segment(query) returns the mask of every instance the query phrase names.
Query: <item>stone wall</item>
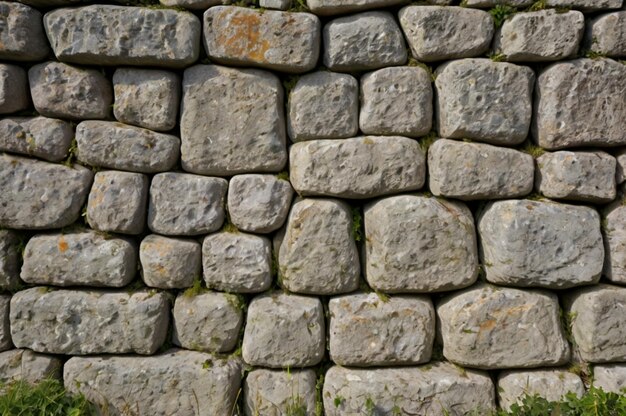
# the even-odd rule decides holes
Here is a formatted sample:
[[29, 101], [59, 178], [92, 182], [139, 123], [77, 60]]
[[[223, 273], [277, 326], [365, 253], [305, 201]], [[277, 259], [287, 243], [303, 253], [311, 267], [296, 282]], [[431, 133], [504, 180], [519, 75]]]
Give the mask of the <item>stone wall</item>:
[[626, 61], [626, 7], [621, 0], [433, 0], [407, 6], [402, 0], [302, 0], [260, 0], [260, 4], [221, 5], [219, 0], [162, 0], [162, 5], [84, 4], [75, 0], [27, 0], [0, 3], [0, 179], [0, 379], [62, 378], [68, 390], [81, 392], [111, 415], [438, 415], [487, 414], [498, 407], [507, 408], [526, 392], [556, 400], [569, 390], [581, 395], [591, 384], [616, 392], [626, 385], [626, 206], [624, 196], [626, 156]]

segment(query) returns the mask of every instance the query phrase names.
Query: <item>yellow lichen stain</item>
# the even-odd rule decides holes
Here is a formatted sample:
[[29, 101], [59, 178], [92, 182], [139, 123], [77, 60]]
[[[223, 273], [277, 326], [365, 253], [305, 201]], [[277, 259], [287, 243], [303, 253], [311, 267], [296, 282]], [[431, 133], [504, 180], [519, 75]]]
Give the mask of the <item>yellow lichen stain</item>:
[[69, 246], [67, 242], [65, 241], [63, 236], [62, 235], [59, 239], [58, 248], [61, 253], [63, 253], [68, 250]]
[[217, 43], [223, 46], [229, 55], [240, 56], [258, 62], [266, 62], [265, 54], [270, 47], [270, 42], [266, 39], [260, 39], [261, 17], [259, 13], [251, 13], [247, 10], [236, 14], [230, 20], [230, 26], [234, 28], [234, 32], [231, 36], [220, 34]]
[[481, 323], [479, 327], [480, 329], [480, 331], [489, 330], [493, 329], [496, 325], [497, 321], [494, 319], [490, 319]]

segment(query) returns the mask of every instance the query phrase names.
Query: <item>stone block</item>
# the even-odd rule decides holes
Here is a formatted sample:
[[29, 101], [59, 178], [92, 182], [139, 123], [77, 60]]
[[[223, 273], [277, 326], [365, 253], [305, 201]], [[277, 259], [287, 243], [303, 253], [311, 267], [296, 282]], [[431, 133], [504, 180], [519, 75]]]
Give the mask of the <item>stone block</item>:
[[290, 0], [260, 0], [258, 5], [262, 8], [268, 9], [272, 9], [286, 11], [291, 8], [292, 1]]
[[626, 207], [621, 201], [617, 201], [604, 209], [603, 214], [602, 230], [604, 235], [605, 252], [604, 275], [609, 281], [619, 284], [626, 284]]
[[554, 402], [559, 402], [563, 400], [565, 395], [569, 393], [574, 393], [577, 397], [581, 397], [585, 392], [585, 386], [579, 376], [567, 370], [559, 369], [536, 369], [538, 370], [508, 371], [501, 372], [498, 376], [497, 388], [500, 407], [508, 411], [515, 402], [520, 403], [520, 399], [526, 395], [532, 396], [536, 395], [549, 401]]
[[249, 372], [243, 385], [244, 399], [244, 410], [246, 416], [262, 415], [267, 416], [279, 416], [291, 414], [300, 414], [304, 416], [314, 415], [316, 407], [316, 390], [317, 378], [314, 370], [291, 370], [287, 372], [280, 370], [256, 369]]
[[[326, 16], [366, 10], [393, 6], [404, 3], [406, 0], [307, 0], [306, 3], [311, 12], [317, 15]], [[442, 2], [446, 0], [438, 0]]]
[[600, 15], [590, 20], [587, 26], [586, 37], [586, 46], [593, 51], [610, 57], [621, 58], [626, 57], [626, 11], [619, 11]]
[[498, 5], [506, 5], [516, 7], [531, 6], [536, 0], [466, 0], [464, 4], [468, 7], [487, 8], [491, 8]]
[[50, 379], [61, 380], [62, 372], [62, 361], [60, 358], [48, 355], [36, 353], [32, 351], [23, 349], [14, 349], [0, 353], [0, 381], [4, 383], [20, 380], [32, 383], [37, 383], [45, 379]]
[[546, 7], [556, 7], [577, 9], [588, 12], [610, 9], [619, 9], [622, 5], [622, 0], [546, 0]]
[[195, 11], [195, 10], [202, 11], [207, 9], [210, 7], [226, 3], [225, 0], [159, 0], [160, 4], [168, 7], [177, 8], [183, 8]]
[[58, 162], [62, 160], [66, 157], [74, 135], [74, 131], [70, 123], [61, 120], [42, 117], [15, 117], [13, 118], [5, 118], [0, 120], [0, 151], [4, 151], [33, 156], [53, 162]]
[[184, 289], [193, 285], [195, 279], [201, 277], [201, 244], [194, 240], [164, 237], [157, 235], [149, 235], [143, 239], [140, 246], [139, 257], [141, 262], [142, 274], [143, 279], [147, 286], [165, 289]]
[[616, 181], [617, 185], [622, 184], [626, 179], [626, 149], [620, 149], [615, 155], [617, 164], [616, 167]]
[[21, 254], [19, 249], [20, 241], [19, 235], [13, 231], [12, 230], [0, 230], [0, 289], [6, 290], [16, 288], [20, 283], [19, 275], [21, 264]]
[[8, 64], [0, 64], [0, 114], [5, 114], [17, 112], [28, 108], [30, 101], [30, 96], [26, 71], [19, 66]]
[[623, 394], [624, 390], [626, 387], [626, 365], [622, 364], [602, 364], [593, 366], [593, 385], [604, 390], [606, 392], [611, 392], [619, 394]]
[[41, 13], [35, 9], [21, 3], [2, 1], [0, 4], [0, 25], [3, 29], [0, 35], [0, 59], [12, 61], [38, 61], [44, 59], [48, 54], [50, 50], [43, 26]]
[[12, 343], [10, 329], [9, 310], [11, 295], [0, 295], [0, 351], [5, 351], [11, 349], [13, 345]]

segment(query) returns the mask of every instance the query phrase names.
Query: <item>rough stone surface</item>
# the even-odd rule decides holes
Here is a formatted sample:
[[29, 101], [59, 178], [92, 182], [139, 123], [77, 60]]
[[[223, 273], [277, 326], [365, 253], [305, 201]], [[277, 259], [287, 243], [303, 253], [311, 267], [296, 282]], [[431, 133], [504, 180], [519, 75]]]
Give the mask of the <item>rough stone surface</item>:
[[71, 9], [58, 9], [47, 13], [44, 18], [44, 26], [54, 53], [60, 61], [93, 65], [134, 65], [161, 66], [178, 68], [186, 66], [196, 61], [199, 55], [201, 30], [201, 22], [193, 14], [169, 9], [153, 9], [141, 7], [128, 7], [108, 5], [92, 5]]
[[72, 393], [83, 393], [87, 399], [99, 405], [100, 409], [121, 415], [132, 409], [141, 415], [162, 416], [210, 416], [231, 414], [236, 402], [242, 375], [242, 368], [240, 360], [236, 358], [220, 359], [211, 354], [181, 350], [171, 350], [165, 353], [150, 357], [123, 356], [111, 357], [73, 357], [64, 365], [64, 378], [65, 388]]
[[315, 139], [332, 139], [352, 137], [356, 135], [358, 130], [359, 102], [358, 82], [353, 76], [326, 71], [318, 71], [301, 77], [289, 95], [288, 106], [287, 129], [292, 142]]
[[526, 138], [530, 126], [532, 111], [532, 93], [535, 76], [530, 68], [502, 62], [496, 62], [483, 58], [456, 60], [437, 67], [435, 84], [437, 96], [436, 120], [440, 137], [449, 138], [468, 138], [500, 145], [512, 145], [520, 143]]
[[393, 6], [399, 4], [404, 3], [404, 0], [307, 0], [306, 3], [310, 10], [317, 15], [325, 16], [365, 10], [384, 7]]
[[424, 185], [426, 165], [425, 156], [417, 141], [408, 138], [396, 136], [385, 137], [379, 136], [367, 136], [341, 140], [319, 140], [296, 143], [290, 148], [290, 177], [293, 187], [300, 195], [311, 196], [331, 196], [360, 199], [419, 189]]
[[622, 149], [615, 155], [617, 163], [616, 170], [616, 182], [618, 185], [626, 181], [626, 149]]
[[559, 151], [552, 153], [545, 153], [537, 159], [536, 188], [540, 193], [549, 198], [591, 202], [596, 203], [604, 203], [612, 201], [616, 196], [616, 158], [604, 152], [583, 152]]
[[154, 354], [165, 340], [169, 319], [169, 302], [165, 293], [153, 293], [142, 291], [132, 293], [124, 292], [107, 292], [88, 290], [50, 290], [46, 288], [36, 287], [18, 292], [12, 297], [10, 308], [11, 331], [14, 344], [19, 348], [28, 348], [38, 352], [58, 354], [80, 355], [106, 353], [119, 354], [123, 353]]
[[320, 21], [315, 15], [308, 13], [298, 13], [275, 11], [262, 11], [239, 7], [227, 6], [217, 6], [209, 9], [204, 13], [204, 43], [208, 56], [214, 61], [227, 65], [255, 66], [279, 71], [299, 73], [308, 71], [314, 68], [319, 57], [320, 41]]
[[549, 401], [561, 401], [566, 394], [571, 392], [576, 394], [579, 397], [585, 393], [585, 388], [581, 378], [577, 375], [569, 371], [560, 369], [537, 369], [539, 370], [513, 371], [507, 371], [503, 372], [498, 375], [497, 388], [500, 407], [507, 410], [522, 397], [525, 395], [537, 395]]
[[463, 7], [425, 6], [408, 6], [400, 10], [398, 15], [401, 26], [409, 44], [413, 57], [419, 61], [427, 62], [440, 61], [449, 59], [466, 58], [483, 55], [489, 48], [494, 32], [494, 23], [492, 18], [487, 12]]
[[[225, 3], [225, 0], [159, 0], [160, 4], [169, 7], [181, 7], [186, 9], [203, 11], [213, 6], [218, 5]], [[262, 5], [259, 6], [263, 7]]]
[[262, 8], [269, 9], [274, 9], [279, 10], [286, 11], [290, 8], [292, 3], [291, 0], [260, 0], [258, 5]]
[[469, 143], [445, 139], [441, 139], [434, 142], [428, 149], [429, 189], [435, 195], [467, 200], [512, 198], [527, 195], [533, 190], [533, 183], [535, 167], [533, 157], [526, 153], [511, 149], [479, 143]]
[[19, 278], [21, 255], [18, 248], [20, 241], [18, 234], [10, 230], [0, 230], [0, 289], [12, 289], [18, 287], [20, 282]]
[[184, 288], [191, 287], [195, 279], [201, 277], [201, 246], [197, 241], [191, 240], [165, 237], [157, 235], [150, 235], [141, 240], [139, 256], [141, 263], [143, 279], [147, 286], [165, 289]]
[[85, 201], [93, 178], [93, 172], [77, 164], [72, 168], [61, 165], [19, 157], [10, 156], [5, 154], [0, 156], [0, 212], [0, 227], [7, 227], [17, 229], [41, 229], [60, 228], [69, 225], [78, 219], [81, 208]]
[[282, 280], [282, 286], [292, 292], [311, 294], [326, 295], [350, 292], [358, 288], [360, 271], [358, 251], [352, 233], [352, 214], [349, 206], [342, 201], [327, 199], [303, 199], [293, 205], [287, 221], [285, 234], [278, 251], [279, 272]]
[[585, 30], [585, 17], [580, 11], [568, 11], [564, 13], [553, 9], [547, 9], [533, 12], [517, 13], [505, 20], [502, 26], [494, 38], [494, 50], [496, 54], [504, 54], [507, 61], [520, 62], [552, 61], [566, 58], [576, 55]]
[[593, 51], [611, 57], [619, 58], [626, 57], [626, 11], [620, 11], [601, 15], [593, 19], [588, 23], [586, 35], [587, 39], [587, 46]]
[[6, 114], [20, 111], [25, 109], [29, 106], [30, 100], [26, 71], [19, 66], [7, 64], [0, 64], [0, 114]]
[[507, 5], [516, 7], [529, 6], [533, 4], [536, 0], [466, 0], [465, 3], [467, 7], [471, 7], [490, 8], [499, 5]]
[[487, 206], [478, 221], [481, 249], [487, 280], [493, 283], [524, 287], [542, 287], [554, 289], [562, 289], [580, 285], [598, 283], [603, 266], [604, 251], [600, 226], [600, 215], [590, 207], [561, 204], [547, 201], [517, 200], [507, 200], [493, 203]]
[[411, 137], [425, 136], [431, 129], [433, 116], [433, 94], [430, 75], [425, 69], [418, 67], [392, 67], [378, 70], [364, 75], [361, 79], [361, 108], [359, 118], [359, 127], [364, 134], [383, 135], [399, 135]]
[[260, 415], [269, 416], [282, 416], [301, 409], [303, 415], [314, 415], [316, 406], [316, 390], [317, 378], [314, 370], [292, 370], [288, 373], [278, 370], [257, 369], [248, 373], [243, 387], [245, 416], [252, 416]]
[[358, 369], [335, 366], [327, 370], [323, 391], [323, 399], [326, 416], [356, 415], [365, 414], [373, 407], [375, 414], [391, 415], [400, 408], [401, 414], [433, 416], [441, 415], [453, 408], [451, 415], [462, 415], [471, 413], [488, 414], [495, 410], [495, 396], [493, 383], [487, 373], [471, 370], [463, 370], [449, 363], [437, 362], [424, 366], [414, 367], [367, 369]]
[[28, 71], [30, 91], [35, 109], [43, 116], [76, 120], [87, 119], [105, 119], [109, 114], [113, 99], [113, 95], [110, 82], [99, 70], [80, 68], [58, 62], [51, 61], [33, 66]]
[[333, 19], [324, 26], [322, 34], [324, 43], [323, 62], [326, 67], [333, 71], [346, 72], [375, 69], [390, 66], [403, 65], [407, 60], [407, 51], [402, 33], [392, 14], [385, 11], [373, 11], [360, 13], [344, 17]]
[[316, 365], [323, 359], [325, 348], [325, 328], [323, 307], [319, 299], [315, 298], [278, 293], [271, 293], [255, 297], [249, 305], [242, 349], [243, 358], [247, 364], [272, 368], [289, 367], [304, 367]]
[[167, 131], [175, 127], [177, 119], [181, 90], [180, 77], [174, 73], [162, 70], [144, 69], [118, 68], [113, 75], [113, 85], [115, 100], [113, 111], [116, 119], [124, 123], [135, 125], [157, 131]]
[[622, 364], [606, 364], [602, 365], [595, 365], [593, 368], [593, 385], [607, 392], [612, 392], [620, 394], [623, 394], [623, 389], [626, 388], [626, 365]]
[[16, 349], [0, 353], [0, 382], [10, 382], [16, 380], [22, 380], [31, 383], [36, 383], [45, 379], [52, 379], [61, 380], [62, 366], [62, 362], [60, 358], [43, 354], [36, 353], [29, 350], [19, 349]]
[[626, 207], [621, 201], [617, 201], [606, 208], [603, 213], [603, 227], [605, 250], [604, 276], [609, 280], [615, 283], [622, 284], [626, 284]]
[[590, 11], [594, 11], [608, 9], [616, 9], [622, 6], [622, 0], [546, 0], [546, 6], [551, 7], [560, 7], [577, 9], [589, 12]]
[[283, 104], [283, 88], [278, 78], [271, 73], [259, 70], [229, 68], [213, 65], [199, 65], [185, 70], [183, 82], [183, 96], [180, 125], [182, 144], [181, 149], [183, 169], [190, 172], [211, 175], [229, 176], [237, 173], [256, 172], [279, 172], [287, 163], [286, 139]]
[[385, 198], [365, 206], [364, 211], [365, 237], [364, 266], [366, 279], [372, 288], [388, 293], [407, 292], [429, 292], [446, 291], [466, 287], [475, 282], [478, 270], [478, 259], [476, 238], [473, 218], [470, 211], [463, 203], [412, 195], [403, 195]]
[[524, 368], [559, 365], [568, 362], [570, 354], [570, 348], [560, 324], [558, 298], [552, 293], [541, 291], [513, 289], [481, 284], [472, 288], [447, 296], [437, 306], [438, 325], [443, 342], [443, 355], [451, 362], [464, 366], [486, 369]]
[[0, 151], [5, 151], [33, 156], [53, 162], [57, 162], [63, 160], [67, 155], [74, 133], [73, 129], [70, 123], [61, 120], [42, 117], [16, 117], [14, 118], [5, 118], [0, 121]]
[[15, 2], [10, 2], [2, 1], [0, 4], [0, 27], [2, 27], [2, 31], [0, 31], [0, 59], [4, 60], [21, 61], [36, 61], [44, 59], [50, 51], [43, 27], [42, 20], [42, 16], [40, 12], [26, 5]]
[[147, 173], [153, 173], [165, 171], [172, 169], [178, 160], [180, 141], [178, 137], [120, 123], [105, 121], [83, 121], [76, 127], [76, 139], [78, 147], [78, 160], [93, 166]]
[[153, 232], [168, 235], [199, 235], [209, 233], [217, 230], [222, 226], [225, 217], [224, 206], [228, 182], [224, 179], [172, 172], [168, 172], [153, 176], [150, 191], [148, 217], [148, 226]]
[[244, 320], [242, 306], [238, 298], [234, 295], [215, 292], [209, 292], [193, 296], [179, 295], [176, 299], [173, 311], [173, 343], [186, 349], [216, 352], [227, 352], [233, 350], [237, 343], [240, 329]]
[[570, 147], [598, 145], [603, 146], [614, 146], [626, 144], [626, 89], [623, 82], [626, 77], [626, 66], [609, 59], [590, 59], [582, 58], [570, 61], [552, 64], [539, 73], [535, 89], [535, 115], [533, 119], [533, 134], [540, 147], [547, 149], [560, 149]]
[[64, 286], [72, 286], [76, 285], [121, 287], [127, 285], [134, 278], [137, 268], [137, 247], [129, 240], [105, 236], [90, 230], [80, 232], [36, 235], [29, 240], [24, 251], [24, 262], [21, 272], [21, 277], [26, 283]]
[[10, 329], [9, 310], [11, 295], [0, 295], [0, 351], [3, 351], [11, 349], [13, 344], [12, 343]]

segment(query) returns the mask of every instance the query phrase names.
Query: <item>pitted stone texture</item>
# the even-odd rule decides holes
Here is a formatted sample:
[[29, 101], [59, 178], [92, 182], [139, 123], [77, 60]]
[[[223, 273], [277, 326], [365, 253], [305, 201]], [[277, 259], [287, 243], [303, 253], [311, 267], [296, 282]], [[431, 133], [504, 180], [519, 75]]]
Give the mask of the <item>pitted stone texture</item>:
[[220, 359], [211, 354], [181, 350], [171, 350], [165, 353], [150, 357], [124, 356], [105, 357], [73, 357], [64, 365], [64, 378], [65, 388], [72, 393], [83, 393], [89, 401], [97, 404], [101, 411], [118, 415], [126, 414], [130, 409], [140, 415], [163, 416], [201, 416], [228, 415], [234, 410], [241, 381], [242, 364], [238, 358]]
[[222, 226], [225, 217], [224, 206], [228, 182], [224, 179], [172, 172], [167, 172], [153, 176], [150, 191], [148, 217], [148, 226], [153, 232], [168, 235], [199, 235], [209, 233], [217, 230]]
[[36, 61], [44, 59], [50, 51], [47, 39], [44, 32], [42, 21], [42, 16], [40, 12], [21, 3], [1, 1], [0, 4], [0, 27], [2, 27], [0, 34], [0, 59], [4, 60], [19, 61]]
[[83, 232], [46, 234], [36, 235], [29, 240], [24, 251], [24, 262], [21, 272], [21, 277], [26, 283], [65, 286], [72, 286], [76, 285], [95, 286], [120, 287], [127, 285], [134, 278], [137, 268], [137, 247], [129, 240], [104, 236], [89, 229]]
[[620, 11], [601, 15], [591, 20], [587, 26], [587, 46], [593, 51], [611, 57], [626, 57], [626, 11]]
[[554, 61], [576, 55], [585, 30], [585, 17], [580, 11], [568, 11], [564, 13], [553, 9], [514, 14], [506, 20], [496, 34], [493, 47], [496, 54], [505, 54], [505, 60], [513, 62], [525, 62]]
[[567, 370], [557, 369], [538, 369], [536, 370], [514, 371], [508, 371], [502, 372], [498, 375], [497, 388], [500, 407], [507, 410], [515, 403], [520, 401], [523, 396], [527, 395], [532, 396], [536, 395], [552, 402], [558, 402], [563, 400], [564, 396], [568, 393], [574, 393], [577, 397], [581, 397], [585, 392], [585, 387], [580, 377]]
[[595, 203], [604, 203], [612, 201], [616, 196], [616, 158], [604, 152], [583, 152], [559, 151], [552, 153], [546, 153], [537, 158], [537, 164], [536, 187], [539, 192], [548, 198], [590, 202]]
[[154, 354], [165, 340], [169, 321], [169, 302], [166, 294], [143, 291], [131, 293], [122, 291], [116, 292], [106, 292], [89, 290], [50, 290], [46, 288], [36, 287], [18, 292], [12, 297], [10, 308], [11, 331], [14, 344], [19, 348], [28, 348], [38, 352], [57, 354], [80, 355], [106, 353], [119, 354], [123, 353]]
[[215, 292], [208, 292], [193, 296], [179, 295], [176, 299], [173, 311], [173, 343], [186, 349], [223, 353], [233, 350], [237, 343], [240, 328], [244, 320], [241, 302], [235, 295]]
[[18, 234], [10, 230], [0, 230], [0, 288], [6, 290], [16, 288], [20, 283], [19, 279], [21, 255], [18, 248], [20, 241]]
[[283, 88], [278, 78], [269, 72], [258, 70], [229, 68], [215, 65], [198, 65], [186, 70], [183, 79], [183, 94], [180, 126], [182, 143], [181, 150], [183, 167], [186, 171], [208, 175], [229, 176], [234, 174], [250, 172], [277, 172], [284, 168], [287, 161], [285, 126], [283, 104]]
[[388, 299], [381, 299], [377, 293], [347, 295], [333, 298], [329, 302], [330, 320], [329, 341], [330, 358], [336, 364], [346, 366], [374, 366], [403, 365], [423, 363], [430, 361], [435, 333], [435, 311], [429, 298], [425, 297], [393, 296]]
[[175, 127], [177, 119], [181, 90], [180, 77], [174, 73], [162, 70], [123, 68], [118, 68], [113, 75], [113, 87], [115, 99], [113, 110], [116, 119], [122, 122], [157, 131], [168, 131]]
[[533, 157], [526, 153], [511, 149], [479, 143], [469, 143], [453, 140], [441, 139], [434, 142], [428, 150], [429, 190], [435, 195], [466, 200], [512, 198], [526, 195], [532, 192], [535, 168]]
[[63, 160], [66, 156], [70, 147], [74, 132], [70, 123], [61, 120], [42, 117], [16, 117], [14, 118], [5, 118], [0, 121], [0, 151], [5, 151], [38, 157], [53, 162], [57, 162]]
[[626, 77], [626, 66], [609, 59], [599, 59], [595, 60], [582, 58], [553, 64], [544, 69], [538, 76], [535, 91], [535, 117], [533, 117], [533, 134], [538, 144], [545, 149], [559, 149], [571, 147], [598, 145], [599, 146], [617, 146], [626, 144], [626, 89], [623, 82]]
[[593, 385], [604, 390], [606, 392], [612, 392], [620, 394], [623, 394], [623, 389], [626, 388], [626, 365], [622, 364], [605, 364], [603, 365], [595, 365], [593, 368]]
[[426, 165], [425, 156], [418, 142], [408, 138], [396, 136], [385, 137], [379, 136], [367, 136], [341, 140], [318, 140], [296, 143], [290, 148], [290, 177], [293, 187], [302, 196], [330, 196], [360, 199], [419, 189], [424, 185]]
[[259, 3], [260, 8], [271, 9], [286, 11], [291, 8], [291, 0], [260, 0]]
[[0, 351], [10, 350], [13, 346], [11, 338], [10, 325], [9, 314], [9, 310], [11, 295], [0, 295]]
[[247, 8], [230, 6], [218, 6], [208, 9], [204, 14], [204, 44], [209, 58], [219, 63], [230, 65], [255, 66], [280, 71], [297, 73], [306, 72], [314, 68], [319, 57], [321, 24], [317, 16], [309, 13], [298, 13], [275, 11], [260, 11]]
[[483, 55], [489, 48], [494, 32], [494, 25], [492, 17], [487, 12], [463, 7], [421, 6], [408, 6], [400, 10], [398, 15], [401, 26], [409, 44], [413, 57], [420, 61], [429, 62], [471, 57]]
[[428, 365], [415, 367], [367, 369], [357, 369], [334, 366], [327, 371], [323, 391], [323, 398], [326, 415], [333, 416], [369, 414], [373, 405], [375, 414], [386, 415], [397, 414], [398, 410], [403, 414], [437, 416], [451, 411], [454, 416], [475, 413], [480, 414], [489, 414], [495, 410], [495, 396], [493, 383], [487, 373], [471, 370], [465, 370], [446, 362], [435, 362]]
[[402, 195], [382, 199], [366, 206], [364, 210], [365, 236], [365, 277], [372, 288], [389, 293], [446, 291], [466, 287], [475, 282], [478, 270], [478, 259], [476, 238], [473, 218], [470, 211], [463, 203], [412, 195]]
[[618, 185], [626, 181], [626, 149], [622, 149], [615, 154], [617, 164], [616, 167], [616, 182]]
[[499, 5], [507, 5], [516, 7], [529, 6], [533, 4], [537, 0], [466, 0], [465, 3], [467, 7], [473, 7], [488, 8], [493, 7]]
[[245, 416], [252, 416], [260, 415], [269, 416], [281, 416], [298, 412], [304, 416], [314, 415], [316, 407], [316, 390], [317, 378], [314, 370], [291, 370], [287, 372], [280, 370], [257, 369], [248, 373], [243, 387]]
[[203, 274], [207, 287], [229, 292], [246, 293], [262, 292], [270, 287], [272, 279], [271, 263], [272, 261], [271, 244], [268, 238], [255, 235], [237, 232], [228, 232], [224, 231], [206, 236], [202, 246]]
[[620, 201], [616, 201], [605, 209], [603, 213], [603, 227], [605, 250], [604, 276], [611, 281], [618, 284], [626, 284], [626, 206]]
[[62, 366], [62, 362], [60, 358], [43, 354], [36, 353], [29, 350], [19, 349], [15, 349], [0, 353], [0, 382], [9, 383], [13, 381], [20, 380], [32, 383], [37, 383], [45, 379], [52, 379], [61, 380]]
[[30, 101], [30, 96], [26, 71], [19, 66], [7, 64], [0, 64], [0, 114], [6, 114], [20, 111], [28, 108]]
[[319, 71], [301, 77], [289, 95], [288, 106], [287, 128], [290, 137], [293, 142], [315, 139], [332, 139], [352, 137], [356, 135], [358, 130], [359, 99], [358, 82], [353, 76], [326, 71]]
[[417, 137], [425, 135], [432, 129], [433, 109], [432, 105], [433, 95], [430, 75], [425, 69], [417, 67], [392, 67], [378, 70], [364, 75], [361, 79], [361, 94], [362, 104], [359, 119], [359, 127], [364, 134], [383, 135], [399, 135], [411, 137]]
[[87, 197], [93, 178], [93, 172], [77, 164], [72, 168], [61, 165], [19, 157], [10, 156], [5, 154], [0, 156], [0, 222], [0, 227], [5, 227], [17, 229], [41, 229], [60, 228], [69, 225], [78, 219], [82, 207]]
[[51, 61], [33, 66], [28, 72], [30, 91], [35, 109], [43, 116], [76, 120], [87, 119], [104, 119], [109, 115], [113, 97], [112, 88], [110, 82], [99, 70], [80, 68], [58, 62]]
[[407, 51], [402, 33], [392, 14], [385, 11], [372, 11], [333, 19], [325, 25], [322, 32], [324, 47], [323, 62], [326, 67], [333, 71], [346, 72], [375, 69], [390, 66], [403, 65], [407, 60]]
[[604, 251], [600, 225], [600, 215], [593, 209], [588, 207], [555, 203], [547, 201], [517, 200], [493, 202], [485, 208], [478, 221], [481, 249], [487, 280], [493, 283], [523, 287], [541, 287], [553, 289], [563, 289], [581, 285], [597, 283], [602, 271], [604, 259]]
[[231, 221], [239, 230], [257, 233], [270, 233], [281, 227], [286, 220], [293, 195], [293, 190], [288, 180], [281, 179], [273, 175], [252, 174], [236, 175], [229, 181], [228, 196], [228, 209]]
[[71, 9], [67, 8], [54, 10], [44, 15], [44, 26], [54, 52], [59, 61], [93, 65], [133, 65], [160, 66], [178, 68], [184, 67], [196, 61], [199, 55], [201, 30], [201, 22], [193, 14], [169, 9], [152, 9], [141, 7], [128, 7], [108, 5], [93, 5]]
[[526, 138], [530, 127], [532, 111], [532, 94], [535, 77], [533, 72], [530, 68], [502, 62], [494, 62], [488, 59], [476, 58], [449, 62], [437, 68], [437, 77], [435, 82], [437, 97], [436, 120], [440, 137], [449, 138], [468, 138], [499, 145], [512, 145], [520, 143]]
[[225, 0], [159, 0], [160, 4], [164, 5], [164, 6], [176, 8], [177, 7], [181, 7], [186, 9], [203, 11], [213, 6], [219, 5], [225, 3]]
[[193, 286], [194, 279], [201, 277], [201, 246], [197, 241], [191, 240], [165, 237], [157, 235], [149, 235], [141, 241], [139, 255], [141, 263], [143, 279], [147, 286], [165, 289], [181, 289]]
[[120, 123], [105, 121], [83, 121], [76, 127], [76, 139], [78, 147], [78, 160], [88, 164], [94, 166], [145, 173], [153, 173], [165, 171], [172, 169], [178, 160], [180, 141], [178, 137]]
[[404, 3], [404, 0], [307, 0], [306, 3], [311, 12], [317, 15], [326, 16], [346, 13], [378, 8], [393, 6], [399, 4]]
[[439, 328], [443, 342], [443, 355], [450, 361], [460, 365], [485, 369], [528, 368], [544, 366], [553, 366], [566, 363], [570, 356], [570, 348], [562, 330], [559, 315], [559, 305], [557, 296], [550, 292], [534, 290], [524, 290], [481, 284], [464, 291], [455, 293], [444, 298], [436, 307]]
[[305, 367], [317, 365], [323, 358], [325, 349], [325, 328], [323, 307], [319, 299], [315, 298], [278, 293], [269, 293], [254, 298], [249, 305], [242, 347], [243, 360], [250, 365], [274, 368], [289, 367]]
[[286, 231], [278, 251], [279, 272], [282, 279], [282, 285], [291, 292], [322, 295], [326, 295], [350, 292], [358, 289], [360, 272], [359, 257], [353, 234], [353, 222], [350, 207], [342, 201], [329, 199], [303, 199], [293, 204], [286, 226]]
[[609, 9], [617, 9], [621, 7], [623, 0], [546, 0], [546, 7], [559, 7], [577, 9], [582, 10], [587, 12], [594, 11]]

